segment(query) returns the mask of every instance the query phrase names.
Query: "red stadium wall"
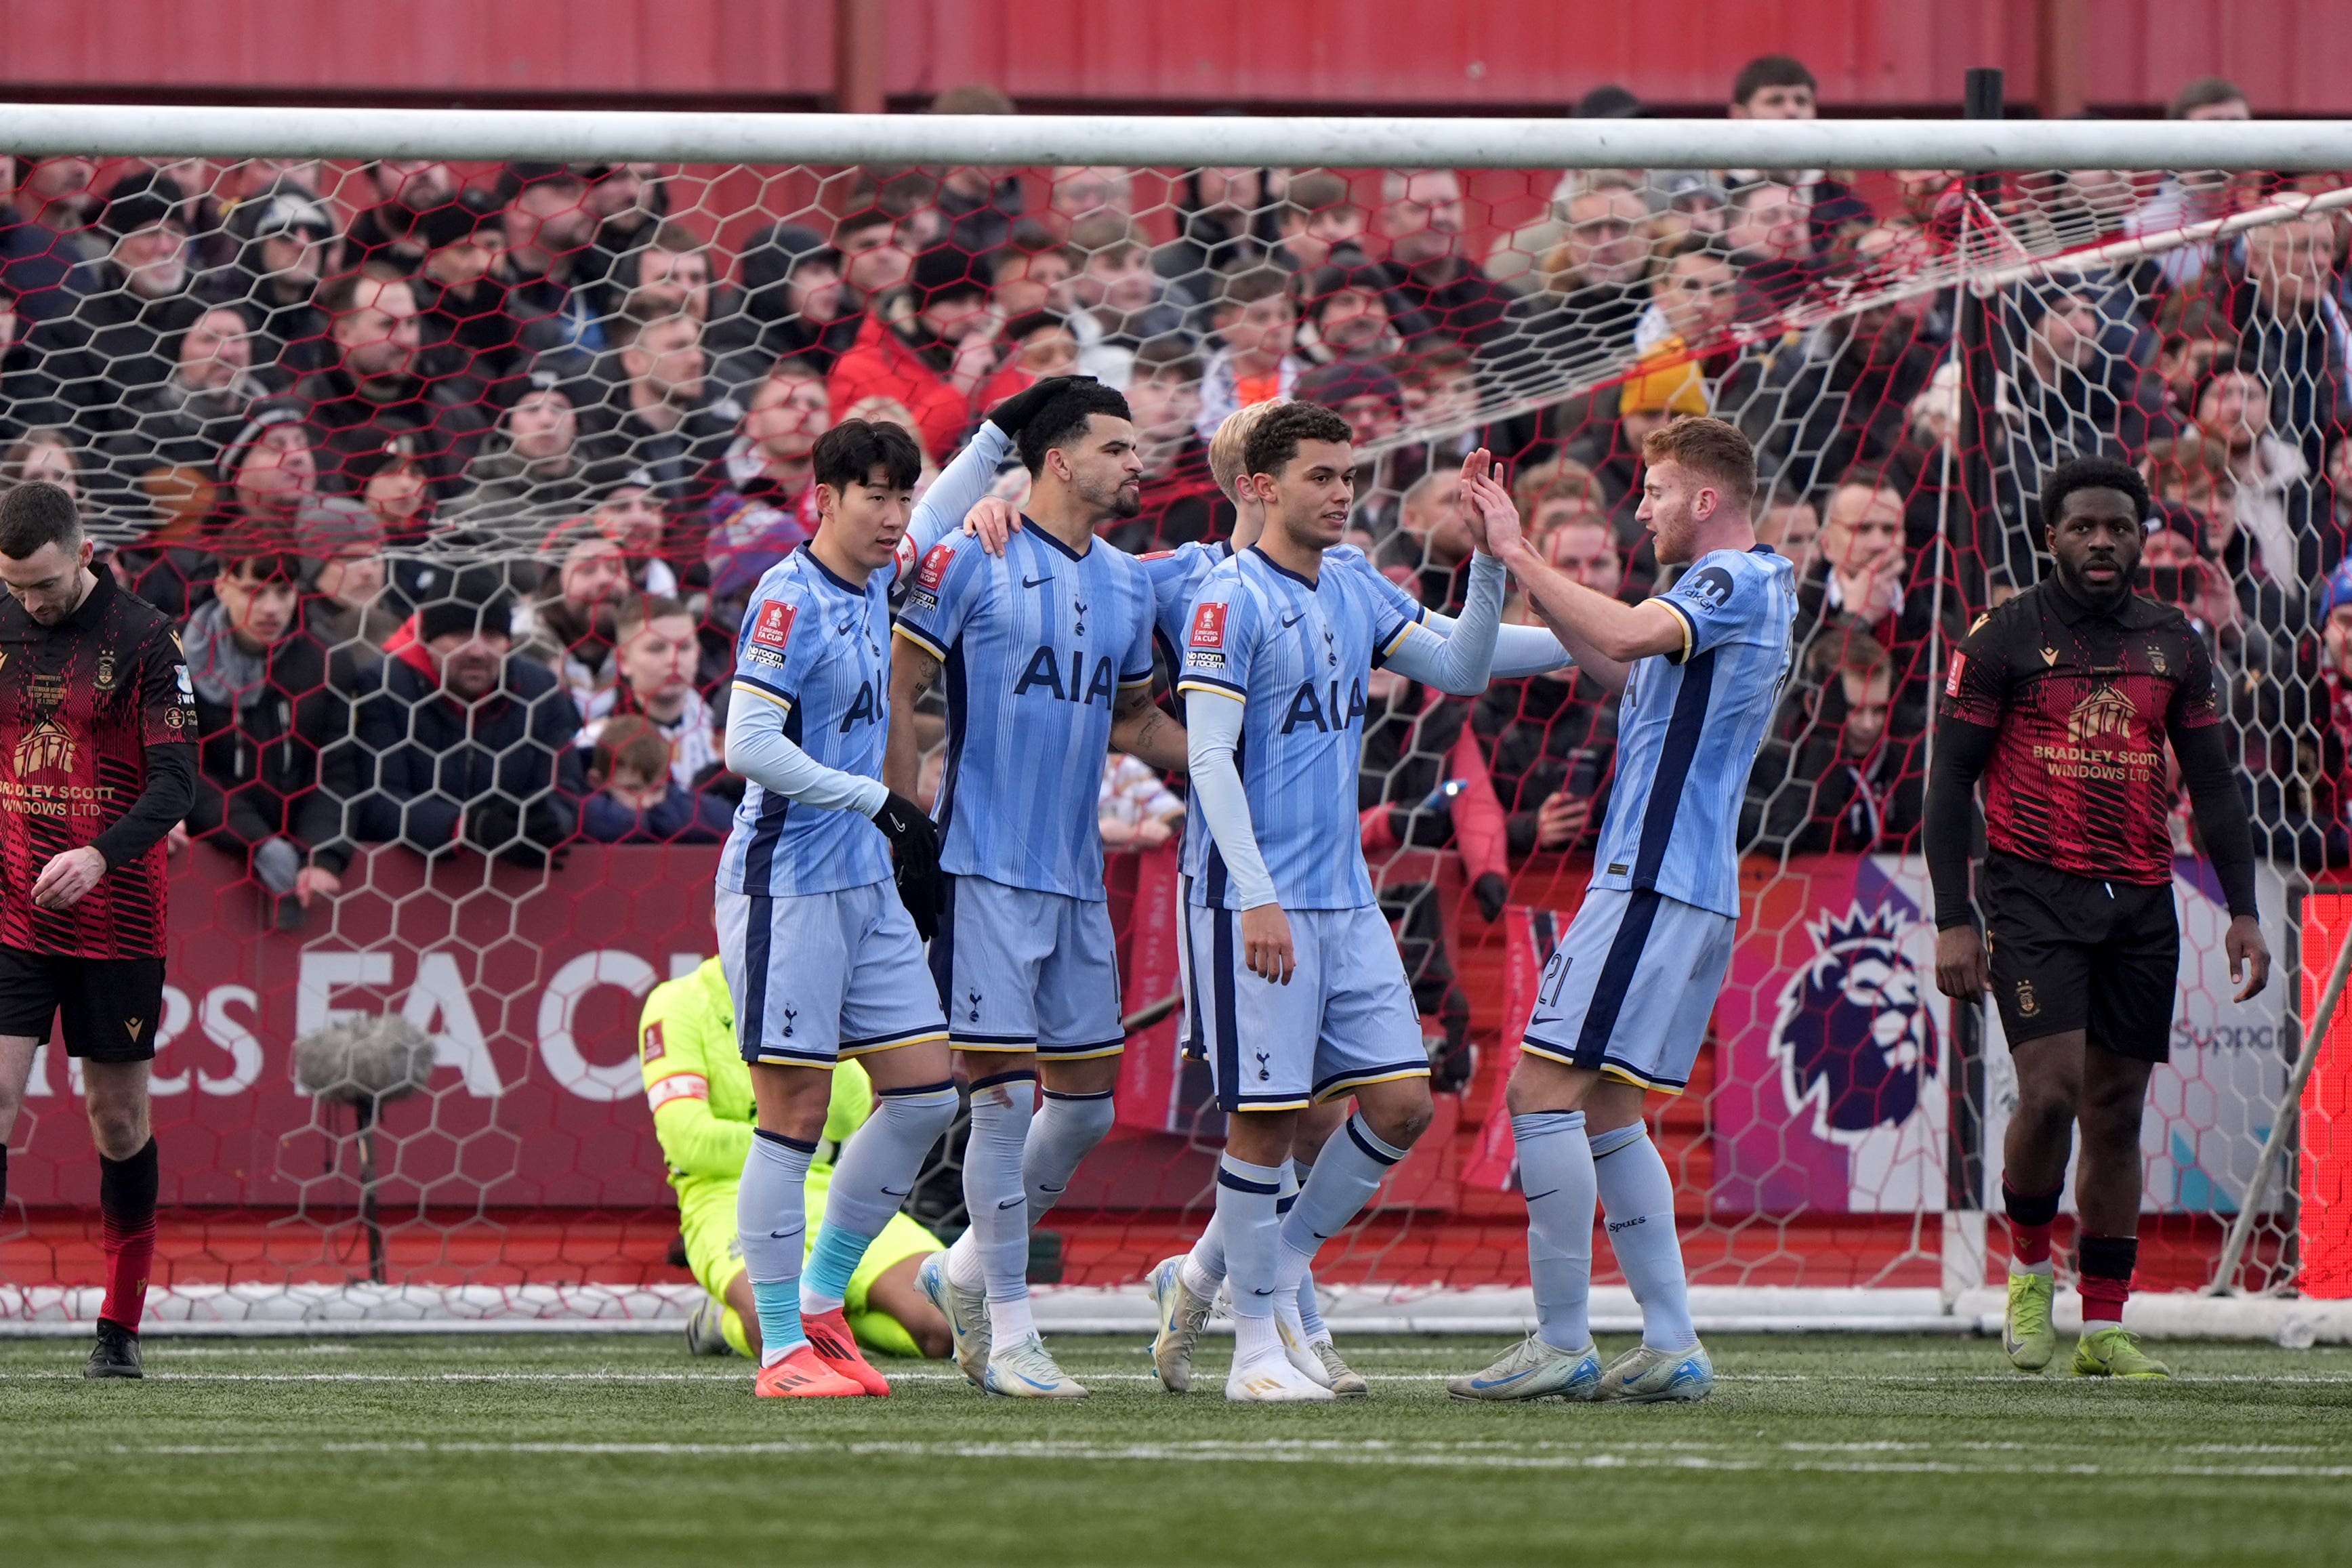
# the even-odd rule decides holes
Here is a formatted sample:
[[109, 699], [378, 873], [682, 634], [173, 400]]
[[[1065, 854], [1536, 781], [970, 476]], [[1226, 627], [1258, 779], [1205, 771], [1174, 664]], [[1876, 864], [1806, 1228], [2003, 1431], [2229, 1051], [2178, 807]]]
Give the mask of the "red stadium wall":
[[[1032, 107], [1192, 108], [1226, 104], [1354, 110], [1374, 103], [1407, 109], [1545, 110], [1613, 80], [1657, 106], [1714, 113], [1739, 64], [1759, 53], [1791, 51], [1812, 66], [1832, 111], [1949, 111], [1966, 65], [2006, 68], [2012, 100], [2031, 98], [2037, 67], [2035, 0], [1797, 0], [1634, 5], [1588, 0], [888, 0], [884, 89], [902, 107], [964, 80], [992, 80]], [[394, 9], [322, 5], [305, 0], [110, 0], [110, 4], [0, 5], [0, 84], [20, 98], [514, 103], [551, 99], [611, 108], [655, 102], [818, 108], [832, 89], [833, 4], [826, 0], [429, 0]], [[2113, 110], [2152, 111], [2189, 78], [2217, 71], [2241, 83], [2264, 114], [2331, 115], [2352, 110], [2352, 89], [2339, 66], [2352, 50], [2352, 9], [2328, 0], [2086, 0], [2086, 101]]]
[[[385, 1107], [375, 1142], [393, 1283], [655, 1282], [682, 1278], [664, 1260], [677, 1225], [635, 1059], [635, 1023], [643, 993], [708, 954], [714, 849], [582, 846], [550, 877], [467, 858], [430, 871], [408, 851], [379, 848], [355, 865], [328, 923], [297, 935], [265, 930], [240, 865], [201, 847], [179, 861], [154, 1100], [165, 1205], [159, 1280], [179, 1284], [364, 1279], [354, 1122], [346, 1108], [316, 1105], [294, 1084], [290, 1042], [342, 1012], [398, 1012], [437, 1037], [439, 1058], [427, 1092]], [[1654, 1130], [1676, 1183], [1695, 1277], [1704, 1282], [1933, 1284], [1937, 1263], [1920, 1245], [1920, 1216], [1946, 1207], [1946, 1101], [1957, 1082], [1950, 1016], [1925, 982], [1924, 872], [1896, 857], [1749, 860], [1735, 971], [1687, 1094], [1654, 1104]], [[1384, 1191], [1331, 1277], [1459, 1285], [1524, 1281], [1524, 1206], [1507, 1184], [1512, 1155], [1500, 1090], [1549, 939], [1580, 902], [1590, 862], [1539, 855], [1517, 869], [1506, 918], [1491, 925], [1468, 911], [1454, 858], [1410, 851], [1384, 869], [1386, 880], [1436, 885], [1481, 1057], [1465, 1092], [1439, 1096], [1437, 1121]], [[1138, 1035], [1124, 1062], [1118, 1131], [1088, 1161], [1055, 1216], [1071, 1283], [1129, 1281], [1198, 1230], [1220, 1128], [1200, 1072], [1177, 1063], [1173, 1018]], [[12, 1284], [76, 1283], [93, 1277], [96, 1174], [72, 1068], [54, 1047], [37, 1059], [9, 1176], [30, 1228], [10, 1243]], [[1174, 991], [1173, 848], [1111, 856], [1108, 877], [1128, 1005], [1139, 1008]], [[2144, 1279], [2197, 1283], [2221, 1220], [2169, 1205], [2149, 1220]], [[1872, 964], [1868, 1024], [1825, 1074], [1843, 991]], [[1893, 1050], [1875, 1016], [1894, 1008], [1909, 1019], [1906, 1050]], [[1793, 1085], [1781, 1058], [1793, 1049], [1809, 1060]], [[1809, 1048], [1805, 1018], [1828, 1027]], [[2306, 1170], [2306, 1191], [2334, 1189]]]

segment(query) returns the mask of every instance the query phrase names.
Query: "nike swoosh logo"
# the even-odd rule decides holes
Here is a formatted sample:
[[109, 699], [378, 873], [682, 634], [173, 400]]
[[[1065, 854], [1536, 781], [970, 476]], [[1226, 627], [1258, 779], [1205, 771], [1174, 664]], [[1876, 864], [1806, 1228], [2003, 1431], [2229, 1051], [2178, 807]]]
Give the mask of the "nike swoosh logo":
[[1032, 1387], [1041, 1390], [1051, 1390], [1055, 1384], [1035, 1379], [1015, 1370], [1013, 1374]]
[[1049, 1194], [1059, 1194], [1066, 1192], [1066, 1186], [1055, 1187], [1040, 1184], [1041, 1191]]
[[1276, 1293], [1272, 1289], [1259, 1289], [1254, 1288], [1252, 1292], [1254, 1296], [1262, 1297], [1269, 1297]]
[[804, 1227], [797, 1227], [791, 1230], [780, 1230], [769, 1232], [771, 1239], [786, 1239], [793, 1236], [803, 1234]]
[[1489, 1389], [1504, 1387], [1523, 1380], [1531, 1374], [1531, 1369], [1502, 1378], [1492, 1380], [1473, 1379], [1470, 1387], [1480, 1389]]
[[1303, 619], [1304, 612], [1294, 615], [1283, 620], [1281, 625], [1286, 629], [1296, 625]]
[[1026, 1195], [999, 1202], [997, 1207], [1000, 1212], [1018, 1205], [1025, 1202]]
[[879, 1190], [886, 1195], [903, 1197], [908, 1196], [912, 1189], [899, 1190], [891, 1189], [883, 1185]]
[[1560, 1189], [1550, 1189], [1541, 1194], [1528, 1194], [1525, 1202], [1531, 1203], [1553, 1195]]
[[[1024, 577], [1023, 585], [1026, 588], [1034, 588], [1053, 580], [1052, 574], [1045, 576], [1034, 579], [1029, 579]], [[1046, 1386], [1041, 1384], [1037, 1386]]]
[[1311, 1232], [1315, 1239], [1318, 1241], [1331, 1238], [1328, 1233], [1317, 1233]]

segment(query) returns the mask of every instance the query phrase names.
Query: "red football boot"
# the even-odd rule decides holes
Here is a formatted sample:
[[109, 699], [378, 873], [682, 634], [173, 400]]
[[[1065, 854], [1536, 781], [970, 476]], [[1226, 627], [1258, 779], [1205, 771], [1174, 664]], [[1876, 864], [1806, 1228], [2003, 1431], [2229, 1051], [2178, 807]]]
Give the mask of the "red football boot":
[[834, 1372], [809, 1343], [794, 1347], [781, 1360], [760, 1369], [755, 1383], [755, 1396], [761, 1398], [811, 1397], [859, 1397], [867, 1392], [858, 1382]]
[[844, 1310], [837, 1308], [824, 1313], [803, 1315], [802, 1325], [817, 1357], [832, 1373], [858, 1384], [866, 1394], [887, 1398], [891, 1390], [887, 1379], [865, 1360], [846, 1322]]

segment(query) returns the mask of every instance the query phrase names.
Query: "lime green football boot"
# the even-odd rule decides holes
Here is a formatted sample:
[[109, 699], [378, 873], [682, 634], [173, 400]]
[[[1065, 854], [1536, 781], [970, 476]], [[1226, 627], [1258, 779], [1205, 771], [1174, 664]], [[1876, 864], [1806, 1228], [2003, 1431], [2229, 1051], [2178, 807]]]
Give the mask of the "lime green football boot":
[[2054, 1279], [2049, 1274], [2011, 1272], [2009, 1277], [2003, 1340], [2004, 1349], [2013, 1365], [2022, 1372], [2040, 1373], [2054, 1357], [2057, 1342], [2053, 1321]]
[[2109, 1325], [2084, 1333], [2079, 1341], [2072, 1366], [2073, 1375], [2084, 1377], [2111, 1377], [2138, 1379], [2166, 1379], [2171, 1375], [2168, 1365], [2147, 1355], [2141, 1348], [2137, 1337], [2119, 1325]]

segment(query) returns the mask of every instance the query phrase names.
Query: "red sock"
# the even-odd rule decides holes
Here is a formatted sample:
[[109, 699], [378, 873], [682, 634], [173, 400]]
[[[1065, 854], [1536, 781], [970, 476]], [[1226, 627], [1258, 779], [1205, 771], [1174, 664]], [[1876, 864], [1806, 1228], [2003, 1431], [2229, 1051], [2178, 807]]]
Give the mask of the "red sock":
[[2077, 1243], [2077, 1269], [2083, 1317], [2086, 1330], [2095, 1326], [2119, 1325], [2130, 1290], [2130, 1280], [2136, 1266], [2137, 1238], [2084, 1235]]
[[159, 1184], [156, 1145], [152, 1138], [136, 1154], [120, 1162], [100, 1158], [101, 1240], [107, 1261], [107, 1285], [99, 1316], [135, 1333], [140, 1328], [153, 1256], [156, 1233], [155, 1215]]
[[2003, 1182], [2002, 1194], [2010, 1230], [2012, 1267], [2021, 1271], [2050, 1263], [2051, 1240], [2060, 1194], [2056, 1191], [2042, 1194], [2022, 1194]]

